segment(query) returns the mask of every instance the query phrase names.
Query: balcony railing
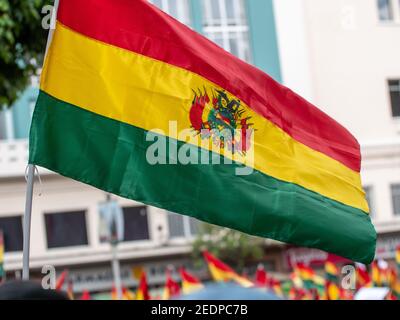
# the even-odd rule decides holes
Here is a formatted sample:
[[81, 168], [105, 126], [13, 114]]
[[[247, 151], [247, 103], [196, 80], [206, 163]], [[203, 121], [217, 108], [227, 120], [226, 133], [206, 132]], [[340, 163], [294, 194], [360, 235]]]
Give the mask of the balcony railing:
[[25, 170], [28, 160], [28, 139], [23, 139], [21, 140], [0, 140], [0, 178], [9, 177], [16, 177], [25, 175]]

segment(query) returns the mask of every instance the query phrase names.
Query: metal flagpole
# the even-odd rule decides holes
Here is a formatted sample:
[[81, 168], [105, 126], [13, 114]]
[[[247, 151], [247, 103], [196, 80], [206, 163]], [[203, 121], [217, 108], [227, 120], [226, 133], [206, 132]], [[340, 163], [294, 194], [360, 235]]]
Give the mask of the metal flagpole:
[[122, 300], [122, 285], [120, 267], [120, 263], [118, 258], [117, 251], [118, 243], [123, 240], [122, 229], [123, 228], [122, 224], [123, 214], [120, 207], [116, 203], [116, 202], [111, 200], [111, 195], [107, 193], [106, 200], [107, 205], [108, 203], [108, 208], [111, 220], [109, 226], [110, 230], [110, 242], [112, 253], [112, 268], [117, 297], [117, 300]]
[[[29, 280], [29, 271], [30, 249], [30, 242], [31, 220], [32, 209], [33, 191], [34, 184], [35, 166], [29, 163], [28, 168], [26, 198], [24, 218], [23, 225], [23, 267], [22, 280]], [[46, 48], [45, 55], [46, 57], [53, 35], [53, 27], [55, 23], [56, 19], [57, 12], [59, 4], [59, 0], [55, 0], [51, 20], [51, 24], [50, 28]]]
[[116, 243], [111, 245], [112, 249], [112, 266], [113, 274], [115, 285], [117, 296], [117, 300], [122, 300], [122, 287], [121, 278], [120, 265], [117, 254], [117, 245]]
[[33, 191], [35, 166], [29, 163], [28, 168], [28, 176], [27, 183], [26, 200], [24, 217], [23, 226], [23, 271], [22, 280], [29, 280], [29, 269], [30, 247], [30, 240], [31, 218]]
[[56, 25], [57, 15], [59, 4], [59, 0], [54, 0], [54, 6], [52, 14], [49, 32], [46, 47], [45, 56], [47, 55], [53, 36], [55, 25]]

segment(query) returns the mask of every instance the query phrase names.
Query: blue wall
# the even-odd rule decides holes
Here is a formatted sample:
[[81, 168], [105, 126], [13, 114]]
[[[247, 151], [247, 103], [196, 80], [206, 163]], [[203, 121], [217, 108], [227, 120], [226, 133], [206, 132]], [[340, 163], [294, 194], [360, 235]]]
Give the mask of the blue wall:
[[191, 10], [191, 21], [193, 29], [200, 33], [204, 32], [203, 31], [203, 24], [202, 5], [202, 0], [190, 0]]
[[32, 110], [31, 107], [36, 101], [38, 93], [38, 89], [31, 87], [24, 91], [22, 95], [16, 102], [12, 107], [13, 120], [14, 128], [14, 138], [18, 139], [27, 138], [29, 135], [29, 131], [31, 120], [31, 114]]
[[250, 38], [254, 65], [267, 73], [275, 79], [280, 82], [282, 78], [281, 73], [279, 54], [277, 37], [273, 4], [273, 0], [246, 0], [247, 8], [248, 21], [250, 29]]

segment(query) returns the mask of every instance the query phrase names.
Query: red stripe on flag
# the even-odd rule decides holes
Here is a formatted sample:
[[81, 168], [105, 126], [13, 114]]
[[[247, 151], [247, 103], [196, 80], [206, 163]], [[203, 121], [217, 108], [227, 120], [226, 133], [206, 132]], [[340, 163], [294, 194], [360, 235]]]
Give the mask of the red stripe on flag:
[[242, 100], [256, 112], [272, 122], [298, 141], [337, 160], [355, 171], [359, 172], [361, 163], [360, 148], [356, 139], [343, 127], [310, 103], [289, 89], [281, 85], [263, 72], [233, 56], [202, 36], [198, 34], [143, 0], [61, 0], [58, 15], [59, 21], [77, 32], [97, 40], [113, 45], [180, 67], [198, 74], [227, 90]]
[[234, 270], [218, 259], [212, 255], [207, 251], [204, 251], [203, 253], [205, 260], [209, 263], [213, 265], [220, 270], [224, 271], [225, 272], [236, 273]]
[[201, 283], [201, 281], [197, 278], [191, 274], [190, 274], [183, 268], [180, 269], [180, 273], [182, 280], [182, 281], [186, 281], [188, 283], [196, 285], [200, 285]]

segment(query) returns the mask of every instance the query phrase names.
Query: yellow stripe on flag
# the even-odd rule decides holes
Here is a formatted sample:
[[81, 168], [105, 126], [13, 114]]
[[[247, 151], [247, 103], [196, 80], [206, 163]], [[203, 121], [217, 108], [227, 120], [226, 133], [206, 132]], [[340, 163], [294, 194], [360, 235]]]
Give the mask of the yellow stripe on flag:
[[[160, 129], [167, 135], [173, 138], [186, 141], [188, 137], [181, 137], [169, 132], [169, 121], [177, 121], [177, 133], [191, 128], [189, 113], [194, 95], [193, 90], [206, 90], [211, 96], [214, 89], [222, 89], [199, 75], [154, 59], [102, 43], [79, 34], [58, 23], [48, 56], [42, 75], [41, 89], [53, 97], [100, 115], [147, 130]], [[244, 105], [246, 117], [250, 117], [255, 131], [252, 146], [247, 158], [241, 156], [234, 159], [272, 177], [298, 185], [349, 206], [369, 212], [368, 206], [361, 185], [360, 175], [339, 162], [296, 141], [279, 128]], [[201, 147], [213, 151], [213, 145], [206, 145], [200, 142]], [[250, 158], [253, 150], [254, 158]]]
[[218, 282], [224, 282], [232, 280], [232, 273], [230, 272], [225, 271], [218, 268], [213, 264], [212, 263], [208, 263], [208, 266], [211, 274], [214, 280]]
[[199, 290], [203, 289], [204, 287], [202, 284], [198, 283], [197, 284], [188, 282], [189, 281], [182, 281], [182, 290], [184, 294], [190, 294]]

